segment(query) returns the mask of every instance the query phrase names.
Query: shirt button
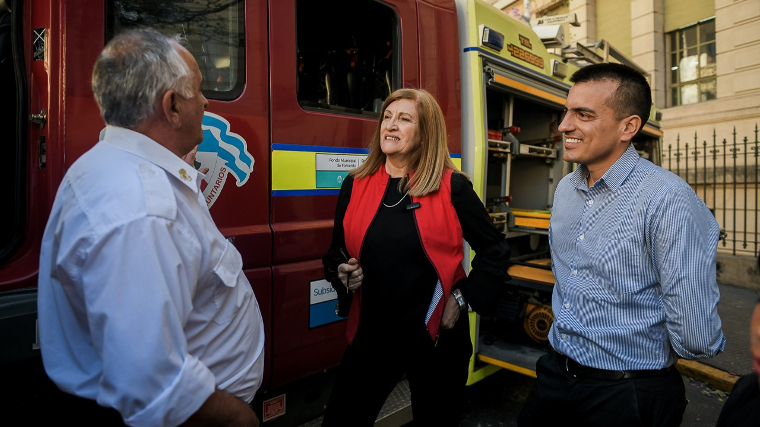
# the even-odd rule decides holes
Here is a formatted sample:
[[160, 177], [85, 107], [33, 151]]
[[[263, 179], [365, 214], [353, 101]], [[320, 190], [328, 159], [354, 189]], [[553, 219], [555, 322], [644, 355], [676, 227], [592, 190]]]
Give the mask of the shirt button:
[[572, 274], [573, 276], [577, 276], [577, 270], [572, 270]]
[[580, 240], [583, 241], [585, 237], [582, 233], [579, 237]]
[[593, 205], [594, 201], [593, 200], [589, 200], [588, 203], [589, 205]]
[[564, 340], [567, 339], [567, 335], [565, 334], [561, 334], [561, 338]]
[[567, 304], [564, 304], [564, 308], [568, 309], [570, 308], [570, 304], [569, 303], [565, 303]]

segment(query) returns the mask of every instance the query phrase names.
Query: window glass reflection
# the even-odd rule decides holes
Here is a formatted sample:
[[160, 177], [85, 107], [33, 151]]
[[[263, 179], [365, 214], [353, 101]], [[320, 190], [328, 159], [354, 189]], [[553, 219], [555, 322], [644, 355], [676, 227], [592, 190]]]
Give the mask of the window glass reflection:
[[716, 99], [717, 95], [715, 35], [715, 21], [713, 17], [712, 19], [677, 30], [669, 34], [670, 40], [670, 72], [669, 85], [671, 89], [670, 106], [684, 105]]
[[[328, 8], [325, 3], [312, 0], [298, 0], [296, 4], [297, 50], [297, 95], [299, 103], [303, 108], [329, 110], [330, 112], [377, 116], [384, 100], [391, 92], [399, 87], [400, 77], [400, 47], [398, 18], [391, 8], [378, 2], [369, 0], [334, 0]], [[372, 17], [360, 20], [355, 17]]]
[[704, 101], [713, 100], [717, 98], [717, 89], [716, 80], [712, 80], [701, 83], [699, 88], [700, 94], [700, 101]]
[[713, 19], [703, 23], [699, 26], [700, 38], [700, 43], [704, 43], [710, 41], [715, 41], [715, 20]]
[[107, 0], [106, 5], [106, 43], [116, 34], [128, 28], [144, 26], [152, 27], [168, 36], [180, 35], [184, 39], [185, 47], [194, 55], [203, 76], [202, 90], [207, 98], [229, 100], [241, 95], [244, 85], [244, 0]]
[[693, 104], [698, 102], [699, 96], [698, 84], [689, 84], [681, 86], [681, 92], [680, 90], [681, 100], [681, 105]]
[[682, 48], [694, 48], [697, 44], [697, 30], [696, 26], [694, 26], [683, 30], [682, 35]]

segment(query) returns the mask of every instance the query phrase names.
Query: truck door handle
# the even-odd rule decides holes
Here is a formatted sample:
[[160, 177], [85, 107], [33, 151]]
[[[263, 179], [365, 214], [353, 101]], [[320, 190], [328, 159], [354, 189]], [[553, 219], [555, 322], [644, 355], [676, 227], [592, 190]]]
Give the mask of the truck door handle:
[[38, 114], [30, 114], [29, 117], [29, 121], [36, 124], [40, 126], [40, 129], [44, 129], [47, 120], [47, 116], [44, 109], [41, 109], [40, 113]]

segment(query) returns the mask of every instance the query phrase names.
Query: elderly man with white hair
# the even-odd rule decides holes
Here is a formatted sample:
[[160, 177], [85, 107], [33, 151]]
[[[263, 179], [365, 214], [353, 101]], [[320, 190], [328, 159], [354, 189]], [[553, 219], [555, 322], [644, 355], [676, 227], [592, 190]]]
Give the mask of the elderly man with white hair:
[[43, 238], [39, 275], [39, 322], [42, 356], [47, 374], [62, 390], [77, 397], [78, 424], [152, 426], [203, 425], [258, 426], [259, 420], [249, 404], [262, 381], [264, 357], [264, 332], [259, 306], [243, 270], [242, 256], [215, 226], [200, 190], [202, 176], [182, 159], [203, 140], [201, 124], [208, 102], [201, 91], [202, 75], [192, 55], [175, 40], [147, 28], [122, 33], [109, 42], [95, 63], [91, 85], [106, 126], [104, 138], [72, 165], [60, 185]]

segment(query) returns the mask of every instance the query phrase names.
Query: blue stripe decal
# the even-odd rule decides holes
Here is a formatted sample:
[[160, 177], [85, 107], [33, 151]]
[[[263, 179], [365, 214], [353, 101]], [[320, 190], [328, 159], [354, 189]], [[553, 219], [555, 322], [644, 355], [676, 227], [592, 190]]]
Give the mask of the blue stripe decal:
[[[369, 155], [369, 149], [363, 148], [358, 148], [323, 146], [289, 144], [273, 143], [272, 146], [272, 150], [285, 151], [315, 152], [324, 153], [336, 153], [359, 154]], [[461, 154], [454, 153], [450, 153], [450, 157], [455, 158], [461, 158]]]
[[547, 79], [554, 83], [562, 86], [569, 90], [572, 86], [565, 83], [561, 81], [556, 80], [534, 70], [521, 65], [489, 52], [477, 47], [467, 47], [462, 50], [465, 52], [469, 52], [473, 51], [501, 62], [507, 63], [511, 66], [519, 68], [525, 71], [535, 75], [543, 79]]
[[338, 317], [335, 313], [337, 302], [337, 298], [320, 303], [311, 305], [310, 304], [309, 313], [309, 329], [342, 320], [346, 320], [346, 318]]
[[334, 195], [339, 195], [339, 189], [316, 189], [314, 190], [272, 190], [272, 197], [280, 197], [303, 196], [311, 196]]
[[336, 147], [332, 146], [320, 146], [308, 145], [288, 144], [272, 143], [272, 150], [287, 151], [315, 152], [322, 153], [336, 153], [359, 154], [368, 154], [370, 149], [362, 148]]

